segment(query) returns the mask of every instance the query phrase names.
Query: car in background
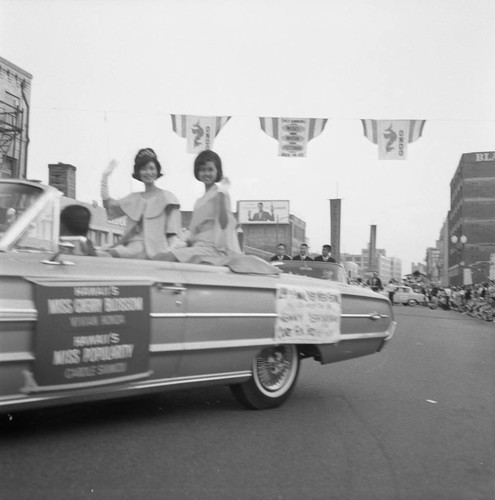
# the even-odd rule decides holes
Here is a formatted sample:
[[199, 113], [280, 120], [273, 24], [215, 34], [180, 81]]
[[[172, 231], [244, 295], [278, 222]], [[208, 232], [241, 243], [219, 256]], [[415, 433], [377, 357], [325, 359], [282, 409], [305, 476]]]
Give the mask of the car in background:
[[[398, 285], [396, 289], [394, 296], [394, 304], [401, 304], [405, 305], [414, 306], [418, 304], [426, 304], [426, 296], [422, 293], [415, 292], [410, 286], [402, 285]], [[388, 292], [382, 292], [385, 294], [388, 296]]]
[[[287, 400], [295, 386], [303, 360], [310, 359], [327, 364], [380, 352], [392, 337], [396, 326], [392, 308], [387, 298], [373, 292], [348, 285], [340, 267], [328, 265], [326, 279], [282, 273], [268, 264], [269, 273], [235, 272], [229, 267], [84, 255], [81, 238], [59, 238], [60, 190], [34, 182], [0, 179], [0, 406], [0, 412], [7, 413], [18, 410], [135, 396], [169, 390], [219, 384], [229, 385], [238, 401], [248, 408], [263, 409], [278, 407]], [[316, 263], [304, 267], [308, 272], [317, 269]]]

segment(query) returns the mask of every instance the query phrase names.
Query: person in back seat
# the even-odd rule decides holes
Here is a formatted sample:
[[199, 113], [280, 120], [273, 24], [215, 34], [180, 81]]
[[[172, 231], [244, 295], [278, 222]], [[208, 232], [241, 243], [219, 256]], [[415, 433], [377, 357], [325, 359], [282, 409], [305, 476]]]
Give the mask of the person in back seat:
[[97, 254], [92, 242], [87, 238], [91, 217], [91, 213], [89, 209], [82, 205], [75, 204], [66, 206], [61, 212], [60, 217], [60, 236], [77, 236], [82, 237], [81, 242], [81, 252], [83, 255], [96, 256]]

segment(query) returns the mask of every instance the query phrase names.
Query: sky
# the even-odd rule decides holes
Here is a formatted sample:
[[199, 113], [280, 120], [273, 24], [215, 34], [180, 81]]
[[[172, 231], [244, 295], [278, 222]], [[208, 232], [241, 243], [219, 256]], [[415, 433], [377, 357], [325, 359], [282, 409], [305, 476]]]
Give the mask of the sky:
[[[403, 274], [411, 271], [411, 263], [424, 261], [427, 248], [435, 245], [450, 205], [450, 181], [464, 152], [495, 151], [495, 1], [485, 0], [184, 0], [0, 0], [0, 55], [33, 75], [27, 177], [48, 182], [48, 164], [62, 162], [77, 166], [77, 199], [84, 201], [99, 200], [100, 174], [112, 158], [120, 163], [110, 180], [110, 192], [115, 198], [143, 188], [130, 177], [134, 156], [141, 147], [153, 147], [166, 173], [156, 184], [176, 194], [184, 210], [190, 210], [205, 188], [192, 177], [194, 156], [186, 153], [186, 140], [173, 133], [170, 114], [232, 116], [215, 140], [212, 148], [222, 157], [225, 175], [230, 178], [233, 205], [239, 200], [290, 200], [290, 212], [305, 221], [310, 251], [317, 252], [330, 240], [330, 198], [342, 198], [341, 252], [360, 253], [370, 239], [370, 225], [377, 225], [377, 247], [402, 260]], [[364, 137], [360, 119], [425, 119], [424, 135], [409, 146], [407, 161], [378, 161], [378, 148]], [[308, 143], [306, 158], [279, 158], [277, 142], [260, 129], [259, 117], [329, 118], [323, 133]]]

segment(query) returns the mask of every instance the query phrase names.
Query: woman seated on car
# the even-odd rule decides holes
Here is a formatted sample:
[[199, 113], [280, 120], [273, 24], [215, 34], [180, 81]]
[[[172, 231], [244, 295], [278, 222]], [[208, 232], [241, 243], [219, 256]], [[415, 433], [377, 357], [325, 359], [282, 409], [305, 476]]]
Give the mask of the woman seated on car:
[[143, 183], [146, 189], [142, 192], [131, 194], [122, 199], [117, 200], [110, 197], [108, 189], [108, 178], [118, 164], [113, 159], [103, 173], [101, 184], [101, 192], [104, 206], [110, 220], [124, 215], [128, 217], [126, 232], [116, 245], [107, 249], [108, 253], [114, 257], [145, 259], [153, 259], [158, 253], [168, 250], [178, 239], [181, 229], [181, 215], [177, 198], [171, 192], [160, 189], [155, 185], [155, 181], [162, 176], [161, 166], [153, 149], [145, 148], [139, 151], [135, 157], [133, 178]]
[[227, 265], [232, 271], [264, 274], [278, 274], [279, 270], [275, 268], [265, 261], [254, 256], [247, 256], [242, 253], [237, 237], [236, 221], [231, 211], [231, 204], [228, 192], [230, 185], [229, 179], [223, 177], [222, 163], [218, 154], [211, 150], [207, 150], [200, 153], [194, 161], [194, 175], [196, 179], [204, 184], [205, 192], [195, 203], [189, 230], [189, 237], [175, 248], [158, 254], [154, 259], [169, 261], [218, 265]]

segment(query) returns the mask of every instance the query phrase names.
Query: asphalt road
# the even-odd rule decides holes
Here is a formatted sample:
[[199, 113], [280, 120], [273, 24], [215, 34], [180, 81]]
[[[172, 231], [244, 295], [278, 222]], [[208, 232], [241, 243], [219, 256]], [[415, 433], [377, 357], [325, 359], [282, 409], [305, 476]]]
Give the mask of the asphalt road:
[[399, 328], [386, 350], [373, 356], [325, 366], [306, 359], [296, 389], [289, 401], [279, 409], [266, 411], [243, 410], [224, 387], [162, 394], [158, 397], [29, 412], [4, 419], [0, 427], [0, 498], [10, 499], [260, 499], [296, 499], [463, 500], [495, 498], [495, 323], [486, 323], [454, 312], [395, 306]]

